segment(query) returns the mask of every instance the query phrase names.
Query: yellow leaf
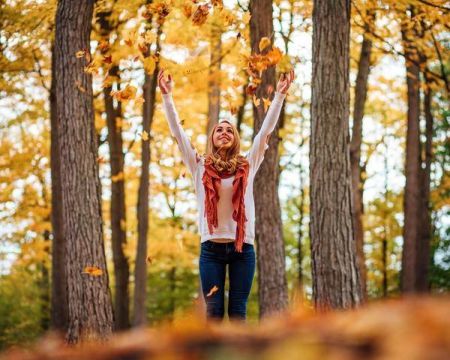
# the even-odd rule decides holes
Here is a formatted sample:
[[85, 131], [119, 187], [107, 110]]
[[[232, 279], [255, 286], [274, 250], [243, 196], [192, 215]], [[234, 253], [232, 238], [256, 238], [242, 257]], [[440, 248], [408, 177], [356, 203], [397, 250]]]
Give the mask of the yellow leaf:
[[95, 266], [88, 266], [84, 268], [83, 273], [86, 274], [93, 276], [101, 276], [103, 273], [103, 271], [99, 268]]
[[251, 15], [249, 11], [245, 12], [242, 19], [245, 24], [248, 24], [250, 21]]
[[123, 219], [121, 219], [120, 222], [120, 227], [122, 231], [125, 231], [126, 229], [126, 221]]
[[262, 100], [263, 98], [264, 112], [266, 112], [271, 103], [271, 100], [267, 99], [269, 98], [264, 98], [263, 96]]
[[257, 95], [253, 95], [253, 102], [256, 108], [257, 107], [260, 105], [260, 99], [255, 96]]
[[85, 56], [86, 52], [83, 50], [76, 52], [76, 54], [75, 54], [77, 58], [81, 58]]
[[145, 130], [143, 131], [141, 136], [144, 141], [147, 141], [149, 139], [149, 135], [148, 134]]
[[111, 176], [111, 181], [115, 183], [116, 182], [121, 181], [124, 179], [124, 175], [123, 172], [119, 172], [118, 174]]
[[265, 49], [271, 45], [271, 42], [269, 38], [266, 37], [262, 37], [259, 43], [259, 49], [261, 52]]
[[145, 70], [147, 74], [153, 74], [154, 70], [155, 70], [156, 64], [155, 60], [153, 56], [152, 56], [145, 58], [143, 61], [143, 65]]

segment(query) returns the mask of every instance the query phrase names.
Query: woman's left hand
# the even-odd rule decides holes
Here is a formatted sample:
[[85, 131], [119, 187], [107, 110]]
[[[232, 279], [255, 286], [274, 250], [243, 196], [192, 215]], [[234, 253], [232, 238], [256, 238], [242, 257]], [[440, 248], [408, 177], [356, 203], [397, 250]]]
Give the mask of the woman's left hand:
[[295, 74], [293, 69], [292, 68], [288, 74], [285, 73], [281, 74], [279, 81], [278, 80], [276, 91], [282, 93], [282, 94], [286, 94], [291, 84], [295, 78]]

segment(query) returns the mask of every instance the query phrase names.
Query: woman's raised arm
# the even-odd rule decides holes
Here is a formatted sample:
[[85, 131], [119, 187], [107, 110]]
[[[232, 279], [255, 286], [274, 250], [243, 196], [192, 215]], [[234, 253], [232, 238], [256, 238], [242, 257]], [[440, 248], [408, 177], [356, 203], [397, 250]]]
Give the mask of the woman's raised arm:
[[247, 155], [248, 160], [253, 171], [256, 172], [263, 161], [265, 151], [268, 147], [268, 142], [270, 135], [274, 130], [279, 117], [284, 99], [291, 84], [295, 78], [295, 74], [292, 69], [288, 74], [282, 74], [277, 84], [276, 92], [258, 134], [254, 138], [253, 143]]
[[195, 175], [199, 158], [198, 153], [192, 145], [188, 137], [181, 126], [179, 117], [174, 104], [172, 96], [172, 87], [173, 87], [171, 74], [169, 74], [166, 80], [164, 76], [164, 70], [160, 70], [158, 74], [158, 85], [162, 93], [163, 107], [169, 126], [171, 133], [175, 139], [181, 152], [183, 162], [184, 162], [193, 176]]

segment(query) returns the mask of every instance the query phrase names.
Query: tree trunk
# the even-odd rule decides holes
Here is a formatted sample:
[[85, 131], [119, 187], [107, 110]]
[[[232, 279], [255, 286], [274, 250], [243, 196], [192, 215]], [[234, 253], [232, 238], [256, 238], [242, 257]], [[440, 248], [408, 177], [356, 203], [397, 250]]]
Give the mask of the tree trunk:
[[244, 86], [243, 85], [242, 96], [242, 104], [239, 108], [237, 114], [237, 118], [236, 127], [238, 132], [241, 137], [242, 134], [242, 125], [244, 117], [246, 102], [247, 104], [247, 94], [246, 89], [248, 85], [248, 79]]
[[50, 94], [51, 145], [50, 150], [51, 184], [52, 193], [51, 202], [52, 209], [51, 213], [52, 231], [52, 271], [51, 275], [52, 279], [51, 296], [51, 328], [56, 330], [63, 331], [67, 331], [67, 317], [68, 313], [66, 293], [65, 258], [65, 246], [62, 215], [62, 197], [60, 169], [60, 158], [58, 140], [58, 122], [56, 101], [55, 62], [54, 56], [55, 52], [54, 46], [52, 46], [52, 74]]
[[[146, 265], [147, 253], [147, 237], [149, 225], [149, 211], [148, 207], [149, 201], [149, 169], [151, 156], [150, 149], [150, 138], [147, 140], [142, 139], [141, 144], [141, 170], [138, 194], [137, 212], [138, 228], [138, 240], [135, 267], [134, 311], [133, 322], [133, 326], [143, 326], [147, 323], [146, 309], [147, 263]], [[145, 101], [143, 105], [143, 130], [150, 134], [154, 113], [157, 79], [157, 74], [159, 69], [158, 62], [152, 75], [146, 73], [143, 88], [143, 97]], [[159, 27], [156, 42], [156, 53], [160, 52], [160, 43], [161, 27]]]
[[[259, 295], [260, 317], [284, 310], [288, 303], [287, 283], [285, 271], [285, 251], [282, 231], [281, 212], [277, 189], [279, 177], [278, 138], [278, 124], [270, 137], [269, 148], [265, 154], [265, 158], [255, 178], [254, 189], [254, 194], [264, 194], [264, 196], [255, 196], [255, 210], [256, 222], [255, 226], [257, 251], [258, 291]], [[250, 5], [251, 18], [250, 23], [251, 46], [253, 54], [258, 52], [258, 44], [262, 37], [272, 37], [273, 27], [272, 0], [251, 0]], [[262, 80], [256, 94], [257, 98], [266, 97], [270, 86], [275, 89], [275, 69], [271, 68], [263, 73]], [[253, 104], [254, 124], [254, 135], [258, 133], [265, 116], [263, 106], [256, 108]]]
[[313, 57], [311, 121], [310, 181], [311, 222], [310, 226], [313, 282], [313, 296], [316, 307], [320, 309], [333, 308], [350, 308], [362, 302], [362, 294], [359, 270], [356, 257], [356, 246], [353, 234], [351, 205], [351, 180], [349, 154], [349, 42], [350, 20], [350, 0], [340, 0], [332, 2], [325, 0], [315, 0], [313, 12]]
[[407, 25], [405, 21], [402, 22], [402, 35], [405, 51], [407, 95], [407, 102], [408, 106], [407, 117], [406, 149], [405, 170], [406, 181], [404, 199], [404, 216], [403, 239], [404, 237], [402, 260], [402, 291], [405, 293], [417, 292], [417, 256], [419, 232], [418, 223], [419, 225], [421, 204], [420, 185], [421, 181], [420, 176], [421, 167], [420, 152], [420, 127], [419, 123], [420, 119], [420, 71], [419, 66], [408, 59], [417, 55], [417, 51], [414, 47], [413, 42], [414, 35], [411, 30], [407, 30]]
[[431, 81], [425, 74], [425, 79], [426, 83], [424, 97], [424, 111], [426, 124], [425, 127], [424, 165], [422, 168], [422, 176], [421, 191], [422, 197], [421, 222], [419, 226], [420, 231], [417, 250], [417, 290], [421, 292], [425, 292], [429, 291], [429, 282], [428, 278], [430, 263], [430, 250], [432, 226], [431, 225], [430, 188], [430, 181], [431, 165], [433, 157], [432, 145], [433, 137], [433, 118], [431, 106], [432, 96], [432, 91], [429, 86]]
[[352, 179], [353, 211], [353, 229], [356, 243], [357, 255], [357, 261], [361, 276], [361, 286], [364, 299], [367, 297], [366, 290], [366, 272], [364, 252], [363, 248], [364, 244], [364, 232], [362, 218], [364, 212], [363, 203], [363, 188], [361, 182], [361, 170], [360, 166], [361, 154], [362, 132], [362, 122], [364, 115], [364, 111], [367, 94], [368, 80], [370, 69], [370, 59], [372, 46], [372, 42], [367, 34], [371, 31], [370, 27], [374, 21], [374, 12], [369, 12], [367, 18], [368, 23], [365, 24], [365, 32], [363, 38], [358, 66], [358, 70], [355, 88], [355, 95], [353, 115], [353, 123], [352, 136], [350, 148], [350, 158]]
[[[97, 139], [94, 123], [92, 83], [92, 76], [84, 72], [86, 59], [73, 56], [80, 50], [89, 51], [93, 4], [93, 0], [77, 1], [60, 0], [57, 7], [55, 41], [55, 81], [57, 112], [58, 136], [62, 190], [62, 213], [64, 236], [66, 243], [66, 266], [68, 313], [68, 327], [66, 339], [69, 343], [75, 343], [81, 340], [91, 338], [106, 338], [112, 333], [113, 317], [109, 288], [102, 229], [100, 184], [97, 157]], [[98, 277], [84, 272], [88, 266], [99, 268], [102, 272]]]
[[[122, 109], [120, 101], [115, 107], [113, 98], [110, 94], [112, 90], [112, 86], [108, 86], [103, 89], [103, 93], [108, 133], [108, 139], [110, 160], [111, 194], [110, 216], [111, 220], [111, 240], [114, 268], [115, 291], [114, 296], [115, 330], [124, 330], [129, 328], [129, 263], [124, 251], [127, 242], [126, 233], [126, 213], [124, 175], [124, 161], [122, 129], [117, 126], [117, 122], [122, 116]], [[113, 29], [109, 20], [110, 12], [100, 12], [98, 16], [102, 37], [107, 41]], [[120, 79], [119, 66], [114, 64], [108, 71], [109, 76]], [[119, 180], [112, 180], [117, 176]], [[119, 80], [118, 82], [118, 89], [120, 89]]]
[[[221, 38], [222, 32], [220, 25], [213, 22], [211, 26], [211, 31], [210, 42], [211, 46], [210, 55], [210, 62], [208, 78], [208, 119], [206, 135], [208, 136], [219, 120], [220, 108], [220, 97], [221, 93], [220, 84], [221, 82], [220, 77], [222, 42]], [[208, 150], [209, 136], [206, 148]]]
[[[124, 161], [122, 131], [121, 127], [117, 127], [117, 122], [122, 113], [120, 101], [115, 108], [113, 99], [110, 94], [113, 87], [106, 87], [103, 91], [104, 97], [107, 127], [108, 127], [108, 138], [110, 158], [111, 175], [111, 204], [110, 208], [111, 228], [111, 238], [115, 280], [114, 308], [115, 312], [115, 330], [123, 330], [129, 328], [129, 293], [128, 289], [129, 275], [129, 263], [124, 251], [127, 242], [126, 235], [126, 210], [124, 181], [123, 176], [118, 178], [115, 182], [113, 178], [124, 174]], [[109, 71], [109, 75], [119, 77], [119, 71], [118, 66], [114, 65]]]

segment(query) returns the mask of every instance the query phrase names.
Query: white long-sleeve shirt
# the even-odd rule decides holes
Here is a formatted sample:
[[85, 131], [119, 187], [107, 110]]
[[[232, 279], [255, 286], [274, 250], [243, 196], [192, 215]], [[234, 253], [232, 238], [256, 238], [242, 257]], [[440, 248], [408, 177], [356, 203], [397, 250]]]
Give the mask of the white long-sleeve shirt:
[[[233, 209], [232, 202], [232, 196], [234, 176], [226, 179], [221, 179], [221, 185], [219, 191], [219, 200], [217, 205], [218, 227], [213, 229], [213, 234], [209, 233], [204, 204], [205, 198], [205, 193], [202, 179], [204, 171], [204, 158], [198, 154], [185, 133], [181, 125], [171, 94], [162, 94], [163, 107], [169, 126], [171, 133], [176, 139], [184, 163], [193, 177], [198, 209], [198, 226], [202, 242], [213, 239], [235, 239], [237, 223], [232, 218]], [[255, 210], [253, 192], [253, 186], [254, 178], [264, 158], [264, 153], [269, 146], [266, 141], [268, 135], [271, 134], [275, 127], [279, 117], [284, 99], [286, 95], [278, 92], [276, 92], [260, 130], [254, 138], [253, 143], [246, 156], [249, 163], [249, 171], [244, 199], [247, 222], [245, 223], [246, 229], [245, 243], [254, 244], [255, 232]]]

